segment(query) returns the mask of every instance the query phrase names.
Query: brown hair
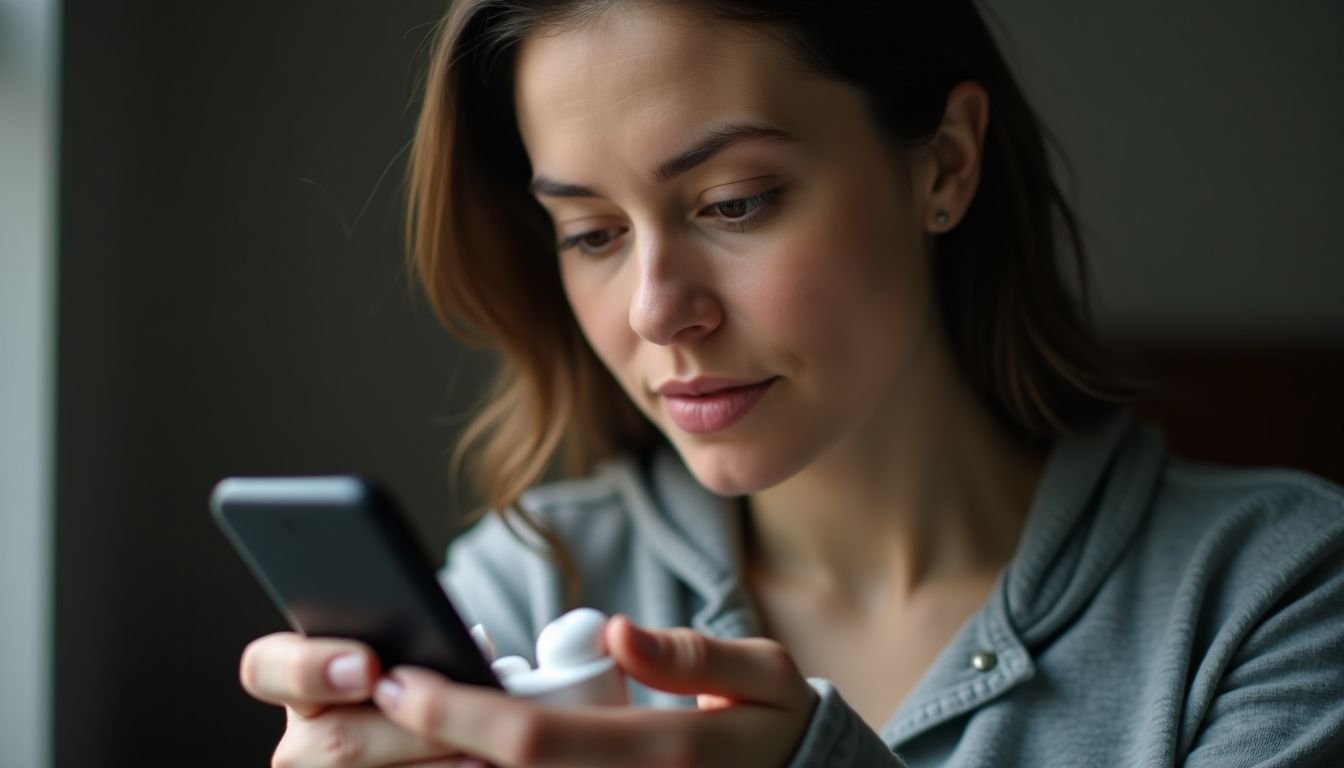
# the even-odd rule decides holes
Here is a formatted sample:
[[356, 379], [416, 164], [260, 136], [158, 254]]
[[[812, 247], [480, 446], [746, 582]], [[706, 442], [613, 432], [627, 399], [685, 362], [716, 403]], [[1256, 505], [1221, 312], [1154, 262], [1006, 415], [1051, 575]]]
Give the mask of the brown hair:
[[[730, 20], [780, 35], [816, 70], [862, 89], [877, 124], [895, 145], [913, 145], [930, 139], [940, 123], [949, 90], [960, 81], [977, 80], [989, 94], [991, 111], [977, 196], [958, 227], [937, 239], [936, 284], [946, 327], [960, 365], [974, 388], [1008, 427], [1025, 441], [1041, 444], [1082, 425], [1131, 396], [1131, 389], [1113, 374], [1087, 326], [1084, 259], [1077, 222], [1053, 178], [1043, 130], [971, 0], [757, 0], [679, 0]], [[514, 118], [513, 58], [520, 42], [540, 27], [578, 24], [617, 0], [457, 0], [442, 23], [431, 57], [425, 95], [411, 155], [408, 236], [414, 263], [441, 321], [461, 336], [501, 350], [502, 362], [487, 402], [462, 437], [456, 459], [466, 456], [485, 502], [495, 510], [519, 512], [519, 495], [543, 476], [552, 460], [563, 448], [569, 472], [580, 473], [618, 451], [644, 451], [660, 440], [586, 344], [562, 293], [550, 220], [529, 193], [530, 169]], [[1058, 260], [1061, 248], [1072, 257], [1081, 300], [1071, 297]]]

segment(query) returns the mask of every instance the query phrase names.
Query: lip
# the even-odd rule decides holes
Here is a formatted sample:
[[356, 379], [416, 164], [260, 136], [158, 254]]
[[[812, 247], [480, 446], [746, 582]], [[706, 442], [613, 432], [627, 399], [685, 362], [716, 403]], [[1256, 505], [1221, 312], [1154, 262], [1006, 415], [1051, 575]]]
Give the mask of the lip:
[[768, 379], [751, 380], [747, 379], [736, 379], [721, 377], [699, 377], [684, 381], [668, 381], [653, 390], [658, 394], [666, 396], [701, 396], [713, 394], [726, 390], [743, 388], [765, 383]]
[[664, 409], [673, 423], [686, 432], [700, 434], [722, 431], [734, 425], [748, 414], [766, 393], [777, 377], [754, 381], [706, 377], [682, 382], [676, 381], [667, 382], [657, 388], [656, 392], [663, 397]]

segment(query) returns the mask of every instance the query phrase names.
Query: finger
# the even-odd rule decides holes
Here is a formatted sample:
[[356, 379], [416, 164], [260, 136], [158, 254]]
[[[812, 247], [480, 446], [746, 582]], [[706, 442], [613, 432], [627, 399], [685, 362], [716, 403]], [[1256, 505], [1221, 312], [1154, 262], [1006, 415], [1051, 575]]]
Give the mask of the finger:
[[376, 657], [366, 646], [354, 641], [325, 638], [309, 638], [293, 633], [278, 633], [252, 641], [245, 650], [240, 663], [240, 680], [249, 694], [268, 703], [291, 706], [310, 714], [315, 714], [315, 705], [362, 702], [368, 700], [380, 671]]
[[475, 686], [454, 683], [430, 671], [409, 667], [398, 667], [377, 683], [373, 697], [374, 704], [392, 721], [412, 732], [437, 742], [454, 745], [463, 752], [504, 765], [532, 764], [523, 755], [502, 746], [524, 730], [521, 726], [528, 711], [538, 709], [524, 700], [514, 699], [501, 691]]
[[748, 702], [778, 707], [793, 708], [809, 705], [815, 694], [803, 679], [794, 661], [783, 646], [772, 640], [761, 638], [726, 640], [709, 637], [689, 629], [649, 630], [640, 628], [623, 615], [608, 621], [605, 638], [608, 651], [625, 672], [643, 684], [656, 689], [679, 694], [707, 694], [734, 701]]
[[344, 766], [348, 768], [372, 768], [376, 766], [433, 764], [453, 759], [453, 750], [443, 744], [409, 732], [388, 719], [376, 708], [369, 706], [332, 708], [314, 719], [291, 715], [288, 727], [273, 757], [273, 766], [288, 768], [317, 768], [323, 766]]
[[567, 711], [547, 708], [486, 688], [455, 683], [427, 670], [399, 666], [378, 684], [373, 700], [392, 720], [412, 731], [498, 765], [540, 767], [580, 765], [590, 768], [656, 764], [641, 759], [643, 732], [609, 728], [610, 715], [637, 711], [620, 708], [593, 708]]
[[484, 688], [453, 683], [429, 671], [399, 667], [380, 683], [373, 699], [389, 718], [413, 731], [499, 765], [539, 768], [625, 768], [632, 765], [740, 766], [743, 754], [766, 755], [773, 760], [778, 750], [780, 760], [761, 764], [782, 764], [790, 745], [780, 740], [779, 750], [756, 743], [801, 728], [806, 713], [785, 713], [773, 708], [748, 705], [713, 712], [692, 710], [677, 711], [603, 707], [563, 710], [543, 708]]

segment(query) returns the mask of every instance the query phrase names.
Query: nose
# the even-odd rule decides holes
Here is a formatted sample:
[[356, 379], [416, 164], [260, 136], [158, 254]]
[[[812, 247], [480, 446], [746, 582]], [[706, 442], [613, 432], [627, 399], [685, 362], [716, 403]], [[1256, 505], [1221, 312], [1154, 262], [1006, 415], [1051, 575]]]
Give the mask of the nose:
[[672, 241], [659, 239], [640, 249], [638, 260], [638, 279], [629, 310], [630, 327], [641, 337], [654, 344], [665, 345], [694, 341], [710, 335], [723, 323], [723, 307], [715, 293], [710, 274], [702, 255], [687, 247], [673, 248]]

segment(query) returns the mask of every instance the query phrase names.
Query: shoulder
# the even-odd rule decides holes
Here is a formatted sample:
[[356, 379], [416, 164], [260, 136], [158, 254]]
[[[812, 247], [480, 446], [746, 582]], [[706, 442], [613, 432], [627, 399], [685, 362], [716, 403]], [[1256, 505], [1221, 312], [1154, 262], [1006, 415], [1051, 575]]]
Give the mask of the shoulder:
[[[1155, 630], [1188, 620], [1199, 641], [1225, 630], [1229, 641], [1280, 609], [1305, 586], [1344, 572], [1344, 490], [1326, 480], [1294, 470], [1229, 468], [1193, 462], [1169, 454], [1160, 435], [1149, 427], [1117, 419], [1103, 431], [1064, 445], [1052, 461], [1053, 481], [1040, 510], [1042, 523], [1032, 527], [1034, 547], [1015, 572], [1014, 604], [1023, 606], [1024, 625], [1044, 633], [1058, 628], [1062, 600], [1073, 610], [1099, 595], [1117, 610]], [[1057, 617], [1038, 628], [1032, 622], [1039, 617]], [[1335, 619], [1328, 611], [1318, 615], [1319, 620]]]
[[[1344, 489], [1324, 479], [1302, 472], [1283, 469], [1236, 469], [1171, 458], [1161, 476], [1152, 502], [1151, 534], [1172, 539], [1181, 538], [1200, 548], [1192, 556], [1221, 554], [1243, 560], [1248, 555], [1266, 558], [1257, 564], [1259, 570], [1288, 566], [1294, 562], [1308, 562], [1344, 547]], [[1257, 565], [1254, 560], [1247, 559], [1247, 565]]]
[[1149, 553], [1166, 549], [1177, 556], [1167, 587], [1184, 642], [1191, 653], [1186, 676], [1187, 694], [1181, 722], [1182, 744], [1191, 764], [1224, 765], [1254, 753], [1302, 756], [1304, 764], [1332, 749], [1326, 745], [1344, 731], [1344, 713], [1336, 706], [1344, 692], [1344, 669], [1337, 661], [1344, 656], [1344, 493], [1339, 486], [1300, 471], [1228, 469], [1173, 459], [1164, 473], [1144, 545]]
[[1301, 471], [1275, 468], [1247, 469], [1207, 464], [1173, 457], [1168, 463], [1163, 479], [1170, 499], [1198, 503], [1213, 509], [1235, 510], [1251, 507], [1275, 510], [1282, 512], [1333, 517], [1344, 515], [1344, 489], [1326, 479]]
[[[1092, 695], [1099, 683], [1115, 691], [1123, 710], [1102, 708], [1110, 726], [1136, 717], [1114, 733], [1144, 734], [1134, 743], [1188, 766], [1266, 763], [1285, 754], [1320, 755], [1320, 745], [1344, 732], [1344, 666], [1337, 663], [1344, 653], [1344, 490], [1321, 478], [1292, 470], [1227, 468], [1171, 457], [1155, 430], [1116, 423], [1110, 435], [1067, 445], [1055, 463], [1054, 493], [1041, 508], [1033, 557], [1023, 558], [1006, 584], [1014, 617], [1048, 679], [1072, 681], [1058, 689]], [[1099, 648], [1105, 648], [1111, 662], [1097, 664]]]
[[1145, 581], [1169, 596], [1171, 606], [1192, 619], [1208, 652], [1215, 652], [1221, 643], [1226, 651], [1250, 652], [1267, 628], [1287, 621], [1297, 626], [1344, 637], [1344, 490], [1326, 480], [1303, 472], [1279, 469], [1238, 469], [1170, 459], [1157, 484], [1147, 522], [1141, 529], [1134, 564], [1145, 570]]
[[1175, 565], [1187, 565], [1205, 558], [1229, 557], [1252, 550], [1277, 556], [1318, 551], [1344, 542], [1344, 489], [1326, 479], [1296, 470], [1275, 468], [1238, 468], [1193, 461], [1170, 453], [1158, 429], [1132, 420], [1132, 415], [1123, 412], [1097, 430], [1060, 444], [1049, 468], [1055, 472], [1047, 500], [1053, 505], [1087, 509], [1077, 520], [1063, 513], [1054, 517], [1070, 526], [1091, 526], [1092, 535], [1170, 558]]

